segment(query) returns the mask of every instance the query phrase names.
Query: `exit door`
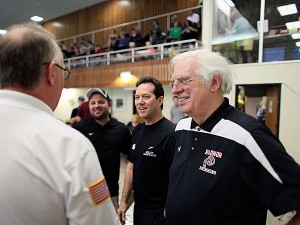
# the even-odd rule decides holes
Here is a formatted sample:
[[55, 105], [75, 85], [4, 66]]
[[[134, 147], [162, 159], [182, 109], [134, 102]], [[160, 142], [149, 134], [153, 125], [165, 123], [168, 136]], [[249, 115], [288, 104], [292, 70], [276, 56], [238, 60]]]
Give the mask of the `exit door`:
[[274, 135], [278, 137], [279, 129], [279, 122], [280, 96], [281, 84], [249, 84], [245, 85], [236, 85], [236, 107], [242, 111], [260, 120], [258, 113], [261, 106], [265, 107], [265, 111], [263, 123], [269, 128]]

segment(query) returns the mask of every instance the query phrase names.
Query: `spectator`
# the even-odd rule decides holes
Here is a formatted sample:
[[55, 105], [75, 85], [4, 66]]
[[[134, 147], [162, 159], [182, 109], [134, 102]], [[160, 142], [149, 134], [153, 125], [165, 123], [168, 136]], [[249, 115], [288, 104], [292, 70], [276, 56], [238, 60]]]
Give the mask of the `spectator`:
[[[64, 84], [64, 79], [68, 79], [70, 72], [63, 67], [63, 56], [58, 45], [51, 34], [43, 28], [35, 23], [12, 26], [1, 39], [0, 46], [0, 69], [1, 73], [0, 80], [1, 85], [0, 96], [0, 114], [1, 133], [0, 140], [1, 144], [0, 173], [1, 184], [0, 189], [0, 225], [25, 224], [87, 224], [91, 225], [106, 224], [118, 225], [118, 219], [112, 205], [102, 172], [93, 147], [89, 141], [81, 134], [60, 121], [54, 118], [53, 113], [59, 101]], [[94, 193], [100, 190], [102, 195], [98, 196]]]
[[128, 37], [127, 36], [124, 32], [121, 32], [120, 34], [120, 38], [117, 40], [115, 50], [117, 50], [128, 49], [129, 47], [130, 38]]
[[191, 21], [197, 28], [200, 28], [200, 17], [198, 13], [194, 12], [193, 11], [192, 9], [190, 12], [189, 10], [189, 17], [188, 15], [187, 20]]
[[167, 42], [176, 41], [180, 40], [182, 28], [180, 27], [179, 26], [178, 22], [174, 22], [174, 28], [173, 26], [170, 30], [169, 36], [167, 38]]
[[83, 102], [80, 107], [78, 111], [78, 115], [72, 119], [72, 123], [81, 122], [79, 121], [85, 120], [91, 116], [90, 113], [89, 106], [88, 102]]
[[144, 45], [144, 40], [142, 35], [134, 28], [133, 28], [130, 35], [130, 42], [134, 42], [136, 47], [140, 47]]
[[175, 104], [171, 107], [170, 114], [170, 121], [171, 121], [175, 124], [177, 124], [180, 120], [181, 119], [185, 116], [183, 112], [182, 112], [178, 101], [178, 97], [177, 96], [173, 96], [173, 104]]
[[130, 132], [124, 124], [109, 116], [109, 109], [111, 106], [111, 101], [106, 91], [98, 88], [92, 88], [87, 91], [87, 96], [89, 100], [89, 108], [91, 117], [72, 126], [86, 136], [92, 143], [95, 148], [110, 192], [112, 201], [116, 210], [118, 207], [118, 200], [120, 164], [120, 152], [127, 154], [131, 147], [131, 143]]
[[73, 57], [78, 55], [78, 48], [76, 43], [72, 43], [71, 47], [71, 51], [70, 55], [71, 53], [70, 57]]
[[127, 125], [127, 127], [130, 131], [132, 135], [134, 129], [135, 129], [136, 126], [140, 124], [138, 115], [137, 114], [133, 114], [132, 119]]
[[118, 39], [118, 37], [116, 33], [116, 30], [114, 29], [112, 29], [110, 35], [108, 37], [108, 42], [107, 47], [108, 45], [108, 51], [113, 51], [115, 48], [116, 43]]
[[79, 96], [78, 99], [78, 107], [74, 108], [72, 111], [70, 119], [70, 123], [72, 124], [76, 122], [76, 121], [75, 117], [77, 116], [81, 105], [85, 102], [85, 98], [83, 96]]
[[194, 39], [198, 39], [198, 30], [192, 22], [188, 20], [186, 20], [185, 23], [185, 25], [181, 33], [181, 39], [184, 40]]
[[229, 105], [229, 100], [223, 96], [229, 93], [232, 87], [233, 80], [228, 61], [218, 53], [205, 50], [197, 50], [179, 54], [172, 59], [169, 67], [172, 74], [171, 85], [173, 94], [177, 95], [180, 101], [181, 110], [189, 116], [179, 121], [176, 127], [176, 149], [170, 172], [170, 180], [168, 196], [166, 207], [166, 225], [206, 224], [213, 225], [227, 224], [234, 225], [266, 225], [267, 209], [277, 216], [293, 210], [297, 210], [296, 214], [288, 224], [300, 224], [300, 167], [286, 151], [278, 139], [260, 122], [253, 117], [248, 115]]
[[158, 21], [153, 21], [153, 32], [155, 29], [155, 32], [158, 38], [160, 38], [160, 37], [162, 33], [162, 28], [160, 26]]
[[126, 169], [123, 193], [118, 213], [121, 223], [125, 224], [125, 214], [130, 205], [132, 196], [134, 196], [135, 205], [134, 206], [134, 224], [149, 225], [165, 225], [164, 210], [168, 186], [169, 168], [171, 164], [173, 153], [173, 137], [175, 125], [167, 119], [163, 117], [162, 112], [164, 95], [164, 91], [161, 83], [153, 77], [142, 77], [136, 82], [135, 105], [140, 117], [146, 121], [135, 128], [132, 135], [132, 151], [128, 156], [129, 162]]

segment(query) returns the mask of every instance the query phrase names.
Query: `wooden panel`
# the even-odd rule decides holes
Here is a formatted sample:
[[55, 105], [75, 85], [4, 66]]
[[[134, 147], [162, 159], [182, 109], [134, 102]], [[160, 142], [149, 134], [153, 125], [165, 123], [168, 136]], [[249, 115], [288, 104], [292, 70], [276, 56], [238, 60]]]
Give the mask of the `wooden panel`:
[[[100, 66], [96, 67], [82, 68], [72, 69], [70, 77], [65, 83], [65, 88], [79, 88], [102, 87], [124, 87], [135, 86], [135, 82], [141, 77], [147, 75], [153, 76], [159, 80], [165, 85], [169, 83], [171, 76], [168, 71], [168, 58], [163, 60], [151, 60], [132, 63], [121, 63], [115, 64], [108, 66]], [[123, 71], [129, 71], [133, 74], [133, 78], [130, 82], [126, 83], [122, 81], [119, 75]]]
[[[57, 39], [65, 38], [84, 33], [117, 25], [147, 18], [191, 7], [197, 6], [199, 0], [171, 0], [167, 1], [155, 0], [130, 0], [128, 5], [121, 5], [126, 1], [110, 0], [97, 5], [95, 5], [90, 7], [44, 23], [43, 26], [55, 35]], [[106, 46], [109, 32], [104, 32], [95, 36], [95, 44], [100, 44]], [[149, 30], [152, 29], [152, 21], [148, 21], [140, 25], [143, 34], [146, 35]], [[163, 31], [167, 33], [167, 17], [157, 19], [162, 27]], [[187, 13], [182, 13], [177, 16], [183, 21], [186, 17]], [[134, 25], [126, 27], [128, 33]], [[117, 28], [117, 33], [120, 33], [121, 28]], [[92, 40], [90, 36], [85, 38], [88, 40]], [[79, 38], [75, 43], [79, 44], [80, 40]]]

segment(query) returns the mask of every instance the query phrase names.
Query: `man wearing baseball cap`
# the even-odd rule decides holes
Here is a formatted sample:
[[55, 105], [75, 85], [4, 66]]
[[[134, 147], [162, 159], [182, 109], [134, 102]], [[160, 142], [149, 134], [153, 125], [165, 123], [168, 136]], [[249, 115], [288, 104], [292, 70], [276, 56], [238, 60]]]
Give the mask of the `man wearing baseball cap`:
[[101, 166], [110, 192], [113, 203], [116, 209], [118, 208], [119, 175], [120, 171], [120, 153], [127, 154], [131, 147], [131, 137], [129, 129], [122, 123], [113, 118], [110, 117], [109, 110], [111, 106], [111, 100], [106, 90], [98, 88], [92, 88], [87, 91], [88, 104], [91, 117], [73, 125], [73, 127], [83, 134], [91, 141], [95, 148], [98, 155]]

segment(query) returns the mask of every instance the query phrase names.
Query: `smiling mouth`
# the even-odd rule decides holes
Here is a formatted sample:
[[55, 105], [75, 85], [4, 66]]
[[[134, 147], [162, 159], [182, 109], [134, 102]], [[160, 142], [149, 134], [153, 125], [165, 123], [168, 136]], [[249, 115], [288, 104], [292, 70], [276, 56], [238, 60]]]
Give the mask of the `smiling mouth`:
[[182, 103], [188, 99], [189, 99], [189, 97], [185, 97], [183, 98], [179, 98], [179, 103]]

